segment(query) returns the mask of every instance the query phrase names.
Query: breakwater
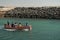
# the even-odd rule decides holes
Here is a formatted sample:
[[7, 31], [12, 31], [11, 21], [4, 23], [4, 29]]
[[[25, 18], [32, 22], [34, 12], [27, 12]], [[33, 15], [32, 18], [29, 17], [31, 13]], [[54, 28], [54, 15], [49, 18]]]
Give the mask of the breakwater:
[[17, 7], [13, 9], [8, 11], [4, 14], [4, 17], [10, 17], [23, 18], [43, 18], [56, 19], [60, 19], [60, 7]]

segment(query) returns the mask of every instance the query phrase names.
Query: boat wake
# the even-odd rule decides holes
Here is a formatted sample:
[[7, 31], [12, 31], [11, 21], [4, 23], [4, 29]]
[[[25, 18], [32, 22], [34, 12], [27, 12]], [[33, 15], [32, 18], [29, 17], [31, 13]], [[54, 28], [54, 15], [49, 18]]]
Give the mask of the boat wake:
[[1, 26], [0, 24], [0, 29], [3, 29], [4, 27], [5, 26]]
[[16, 31], [16, 29], [5, 29], [3, 30], [10, 31]]

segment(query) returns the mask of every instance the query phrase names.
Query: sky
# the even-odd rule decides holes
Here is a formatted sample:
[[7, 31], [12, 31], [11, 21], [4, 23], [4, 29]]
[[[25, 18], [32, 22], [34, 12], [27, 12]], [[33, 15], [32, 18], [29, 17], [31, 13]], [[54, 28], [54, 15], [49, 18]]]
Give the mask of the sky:
[[0, 0], [0, 6], [10, 6], [23, 7], [36, 7], [49, 6], [60, 6], [60, 0]]

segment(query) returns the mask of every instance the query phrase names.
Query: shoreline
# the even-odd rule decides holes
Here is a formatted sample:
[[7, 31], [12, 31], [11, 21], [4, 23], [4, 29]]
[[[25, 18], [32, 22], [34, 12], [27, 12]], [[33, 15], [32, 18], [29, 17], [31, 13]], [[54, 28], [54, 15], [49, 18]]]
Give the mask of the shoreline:
[[[25, 19], [36, 20], [42, 20], [40, 19], [47, 20], [60, 20], [60, 19], [53, 19], [41, 18], [13, 18], [16, 19]], [[13, 19], [9, 17], [10, 18], [6, 17], [6, 19]], [[3, 18], [5, 18], [4, 16]]]

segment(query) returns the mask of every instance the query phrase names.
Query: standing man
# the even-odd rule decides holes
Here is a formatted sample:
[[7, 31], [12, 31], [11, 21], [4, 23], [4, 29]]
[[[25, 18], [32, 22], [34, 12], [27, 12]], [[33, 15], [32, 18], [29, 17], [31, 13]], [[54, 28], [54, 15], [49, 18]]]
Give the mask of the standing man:
[[26, 26], [28, 26], [28, 23], [26, 21]]
[[9, 21], [7, 21], [8, 26], [9, 25]]

